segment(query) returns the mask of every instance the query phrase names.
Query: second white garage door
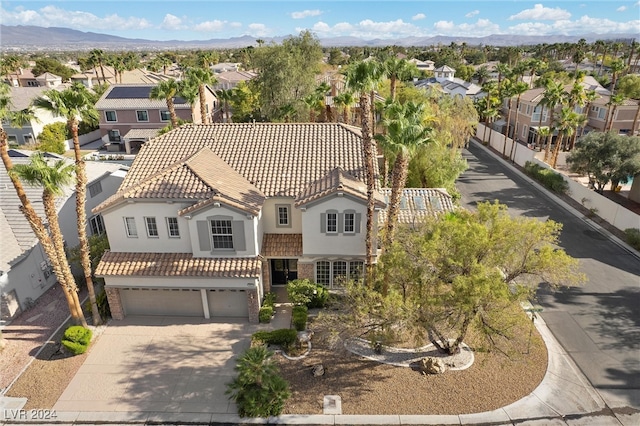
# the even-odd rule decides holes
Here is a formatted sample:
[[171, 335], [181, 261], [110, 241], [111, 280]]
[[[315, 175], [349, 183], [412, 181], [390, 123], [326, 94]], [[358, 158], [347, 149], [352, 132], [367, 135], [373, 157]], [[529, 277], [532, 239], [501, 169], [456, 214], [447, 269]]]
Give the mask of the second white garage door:
[[217, 289], [213, 290], [208, 290], [207, 292], [209, 308], [211, 317], [240, 317], [244, 318], [248, 317], [248, 312], [247, 293], [245, 290], [227, 289]]
[[179, 316], [204, 317], [204, 314], [200, 290], [182, 289], [129, 289], [120, 289], [121, 299], [125, 315], [156, 315]]

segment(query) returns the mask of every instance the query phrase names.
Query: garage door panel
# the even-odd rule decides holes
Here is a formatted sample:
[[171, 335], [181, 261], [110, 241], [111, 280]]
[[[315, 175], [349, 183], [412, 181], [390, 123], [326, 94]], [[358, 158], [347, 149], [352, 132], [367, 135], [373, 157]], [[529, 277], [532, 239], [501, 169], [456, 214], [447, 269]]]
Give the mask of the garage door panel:
[[208, 302], [209, 306], [210, 314], [213, 317], [235, 317], [248, 318], [248, 313], [247, 293], [245, 290], [231, 289], [212, 289], [207, 291]]
[[121, 289], [121, 299], [125, 315], [155, 315], [204, 317], [202, 302], [200, 290], [167, 289]]

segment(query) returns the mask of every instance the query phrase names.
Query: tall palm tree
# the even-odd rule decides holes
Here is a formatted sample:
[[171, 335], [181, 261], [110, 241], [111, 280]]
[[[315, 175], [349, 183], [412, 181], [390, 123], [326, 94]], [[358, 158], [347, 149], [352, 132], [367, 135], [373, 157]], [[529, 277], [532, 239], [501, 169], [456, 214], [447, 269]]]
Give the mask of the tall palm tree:
[[407, 61], [406, 59], [399, 59], [394, 56], [390, 56], [383, 62], [383, 70], [385, 75], [390, 81], [390, 95], [391, 101], [394, 101], [396, 97], [396, 93], [397, 81], [407, 79], [418, 73], [417, 67], [412, 63]]
[[323, 104], [322, 100], [321, 95], [314, 91], [315, 92], [310, 93], [302, 99], [303, 103], [306, 105], [309, 110], [309, 122], [312, 123], [316, 121], [315, 113], [321, 109]]
[[393, 241], [394, 233], [397, 222], [401, 196], [406, 183], [409, 161], [413, 152], [418, 148], [430, 142], [432, 129], [424, 124], [425, 104], [421, 103], [407, 102], [406, 104], [390, 103], [384, 111], [383, 124], [386, 130], [383, 134], [375, 135], [387, 155], [396, 156], [392, 170], [391, 192], [387, 214], [387, 218], [384, 248], [389, 246]]
[[[550, 119], [549, 127], [553, 131], [554, 127], [555, 111], [557, 107], [564, 100], [564, 87], [560, 82], [550, 81], [545, 86], [545, 91], [541, 103], [549, 109]], [[544, 161], [547, 162], [550, 154], [550, 146], [553, 139], [553, 133], [549, 139], [545, 147]]]
[[230, 116], [229, 105], [233, 98], [233, 89], [220, 89], [216, 91], [216, 96], [220, 102], [222, 102], [224, 113], [225, 118], [224, 122], [229, 122]]
[[616, 94], [611, 96], [609, 102], [606, 104], [609, 106], [607, 114], [607, 119], [605, 122], [605, 126], [604, 131], [611, 131], [613, 128], [614, 117], [618, 107], [624, 103], [625, 99], [624, 94]]
[[331, 90], [331, 86], [326, 82], [322, 82], [315, 88], [314, 92], [317, 98], [318, 102], [317, 106], [320, 111], [320, 121], [322, 122], [331, 121], [329, 115], [330, 115], [329, 110], [330, 107], [326, 104], [326, 94]]
[[[349, 92], [342, 92], [333, 97], [333, 101], [334, 105], [342, 110], [342, 122], [346, 124], [350, 124], [349, 117], [349, 111], [351, 106], [355, 101], [353, 94]], [[338, 115], [336, 115], [336, 121], [338, 121]]]
[[206, 105], [206, 87], [207, 85], [211, 86], [216, 84], [217, 80], [213, 75], [209, 68], [189, 68], [186, 73], [186, 80], [198, 88], [201, 120], [203, 124], [208, 124], [210, 121], [207, 116]]
[[506, 129], [504, 135], [502, 152], [502, 156], [506, 158], [506, 150], [507, 138], [509, 137], [510, 123], [511, 116], [513, 108], [514, 83], [509, 79], [504, 79], [501, 86], [500, 91], [500, 97], [503, 99], [508, 98], [508, 109], [506, 123]]
[[518, 138], [517, 134], [518, 130], [519, 113], [519, 109], [521, 97], [529, 88], [528, 84], [521, 81], [514, 84], [512, 88], [512, 95], [516, 97], [515, 116], [514, 129], [511, 147], [509, 158], [513, 157], [513, 152]]
[[169, 79], [158, 83], [155, 87], [152, 87], [149, 97], [155, 100], [165, 100], [170, 114], [171, 124], [173, 129], [177, 128], [179, 125], [175, 109], [174, 100], [178, 93], [179, 89], [178, 83], [173, 79]]
[[377, 83], [377, 72], [372, 62], [361, 61], [353, 64], [346, 71], [346, 85], [349, 90], [359, 95], [359, 105], [361, 113], [361, 131], [362, 135], [365, 179], [367, 187], [367, 226], [365, 242], [366, 250], [366, 273], [367, 281], [371, 286], [373, 273], [373, 252], [374, 248], [373, 244], [375, 197], [375, 146], [373, 142], [369, 118], [369, 100], [368, 93], [373, 90]]
[[[13, 165], [7, 151], [6, 140], [1, 140], [0, 145], [0, 155], [22, 205], [22, 211], [40, 242], [51, 263], [57, 278], [63, 288], [72, 318], [76, 324], [87, 325], [78, 296], [78, 289], [71, 271], [65, 252], [63, 238], [59, 225], [57, 212], [54, 198], [62, 192], [62, 188], [73, 180], [74, 165], [67, 164], [64, 160], [59, 160], [50, 167], [47, 163], [42, 154], [33, 154], [30, 164], [23, 164]], [[42, 198], [49, 229], [35, 211], [22, 186], [22, 181], [30, 185], [39, 186], [43, 188]]]
[[575, 130], [579, 114], [569, 107], [563, 107], [557, 115], [557, 119], [558, 139], [554, 148], [550, 164], [552, 168], [556, 167], [559, 154], [561, 147], [564, 143], [564, 138], [572, 136]]
[[76, 172], [76, 211], [81, 263], [83, 269], [92, 310], [93, 325], [99, 325], [101, 320], [96, 300], [96, 296], [92, 278], [92, 273], [88, 240], [86, 229], [86, 190], [87, 186], [86, 167], [80, 149], [78, 129], [80, 119], [86, 122], [98, 122], [98, 113], [92, 101], [90, 92], [80, 84], [63, 91], [51, 90], [44, 92], [42, 96], [37, 98], [33, 102], [34, 106], [49, 112], [56, 116], [64, 117], [71, 132], [73, 141]]
[[490, 77], [490, 73], [487, 66], [484, 65], [477, 68], [473, 74], [473, 76], [477, 81], [479, 85], [483, 86], [485, 83]]
[[94, 49], [90, 51], [90, 58], [92, 62], [92, 63], [97, 64], [100, 68], [102, 76], [102, 84], [105, 84], [107, 82], [104, 69], [105, 54], [103, 50], [99, 49]]

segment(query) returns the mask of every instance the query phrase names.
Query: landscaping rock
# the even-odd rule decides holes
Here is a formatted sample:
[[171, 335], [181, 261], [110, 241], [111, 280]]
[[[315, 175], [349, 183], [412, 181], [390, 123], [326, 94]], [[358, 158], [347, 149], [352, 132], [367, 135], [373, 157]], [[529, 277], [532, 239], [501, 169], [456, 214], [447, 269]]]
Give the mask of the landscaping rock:
[[304, 331], [298, 331], [297, 336], [298, 342], [302, 344], [306, 343], [310, 341], [314, 333], [311, 331], [306, 330]]
[[322, 364], [317, 364], [312, 367], [312, 375], [315, 377], [319, 377], [324, 375], [326, 373]]
[[443, 374], [446, 370], [446, 365], [441, 359], [432, 357], [427, 357], [420, 360], [418, 367], [419, 371], [424, 375], [429, 374]]

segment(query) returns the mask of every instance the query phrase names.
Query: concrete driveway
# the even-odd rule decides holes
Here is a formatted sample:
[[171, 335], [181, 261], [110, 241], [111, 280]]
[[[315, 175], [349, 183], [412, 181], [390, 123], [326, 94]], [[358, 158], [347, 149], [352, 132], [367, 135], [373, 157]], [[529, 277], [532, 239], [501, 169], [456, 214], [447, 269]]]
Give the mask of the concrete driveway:
[[265, 326], [250, 325], [243, 319], [219, 321], [195, 318], [169, 317], [133, 317], [120, 321], [112, 321], [94, 343], [86, 360], [53, 408], [58, 411], [131, 412], [151, 411], [156, 412], [237, 413], [235, 404], [231, 403], [224, 394], [227, 382], [232, 379], [237, 356], [249, 347], [251, 333]]

